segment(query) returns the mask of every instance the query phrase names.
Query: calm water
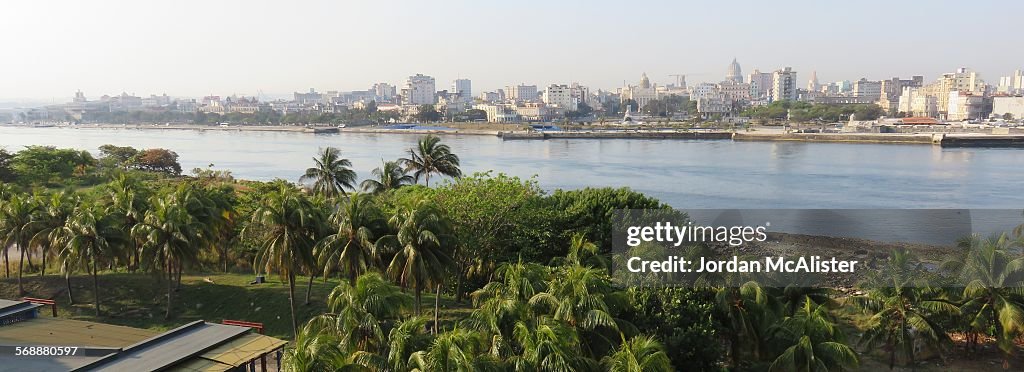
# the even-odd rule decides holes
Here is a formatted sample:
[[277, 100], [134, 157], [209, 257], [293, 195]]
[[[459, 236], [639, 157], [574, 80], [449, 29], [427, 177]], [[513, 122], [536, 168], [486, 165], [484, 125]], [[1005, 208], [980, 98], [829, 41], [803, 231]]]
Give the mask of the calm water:
[[[924, 145], [895, 145], [659, 140], [586, 140], [504, 141], [492, 136], [446, 136], [442, 137], [462, 159], [464, 172], [493, 170], [523, 177], [535, 176], [544, 189], [571, 189], [592, 186], [627, 186], [656, 197], [678, 208], [1024, 208], [1024, 149], [945, 149]], [[360, 179], [366, 178], [382, 161], [401, 157], [419, 136], [394, 134], [351, 134], [314, 135], [301, 133], [272, 132], [29, 128], [0, 127], [0, 146], [14, 152], [26, 145], [49, 145], [78, 148], [97, 152], [97, 147], [107, 143], [145, 148], [162, 147], [176, 151], [185, 170], [214, 164], [216, 169], [230, 169], [237, 178], [264, 180], [280, 178], [296, 181], [320, 146], [341, 147], [344, 156], [351, 159]]]

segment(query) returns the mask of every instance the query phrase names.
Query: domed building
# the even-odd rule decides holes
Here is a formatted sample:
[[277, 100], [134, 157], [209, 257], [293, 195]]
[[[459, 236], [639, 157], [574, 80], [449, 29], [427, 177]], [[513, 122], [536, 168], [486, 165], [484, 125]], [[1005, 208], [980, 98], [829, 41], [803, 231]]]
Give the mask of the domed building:
[[643, 73], [640, 80], [639, 85], [628, 85], [620, 89], [620, 95], [621, 103], [631, 99], [635, 101], [638, 107], [631, 107], [631, 111], [639, 111], [649, 103], [650, 101], [658, 99], [657, 85], [650, 82], [650, 80], [645, 73]]
[[736, 83], [743, 83], [743, 77], [740, 66], [735, 57], [729, 66], [725, 80], [730, 81]]

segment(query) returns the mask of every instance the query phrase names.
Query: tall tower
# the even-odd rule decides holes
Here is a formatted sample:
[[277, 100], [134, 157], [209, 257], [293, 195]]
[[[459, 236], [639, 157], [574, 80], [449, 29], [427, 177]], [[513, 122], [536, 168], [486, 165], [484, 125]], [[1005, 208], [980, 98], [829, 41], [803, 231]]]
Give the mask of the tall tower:
[[737, 83], [743, 83], [743, 77], [740, 66], [735, 57], [729, 66], [726, 76], [726, 81], [731, 81]]
[[816, 71], [812, 71], [811, 77], [810, 78], [808, 82], [807, 89], [809, 91], [817, 91], [819, 87], [819, 82], [816, 73]]

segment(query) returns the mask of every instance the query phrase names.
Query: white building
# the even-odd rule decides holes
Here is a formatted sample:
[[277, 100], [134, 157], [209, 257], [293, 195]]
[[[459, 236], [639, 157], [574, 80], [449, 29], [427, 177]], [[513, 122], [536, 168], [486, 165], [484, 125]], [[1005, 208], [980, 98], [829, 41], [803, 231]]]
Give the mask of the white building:
[[508, 86], [505, 89], [505, 99], [520, 102], [528, 102], [538, 100], [538, 89], [536, 85], [532, 85], [518, 84], [520, 85]]
[[981, 95], [973, 94], [968, 92], [954, 91], [949, 93], [948, 104], [947, 120], [954, 121], [959, 121], [981, 119], [984, 112], [984, 97]]
[[698, 100], [702, 98], [706, 98], [719, 95], [718, 84], [708, 83], [702, 83], [698, 84], [689, 86], [689, 95], [692, 100]]
[[899, 98], [897, 111], [903, 113], [908, 116], [923, 117], [935, 117], [938, 113], [938, 100], [933, 96], [924, 93], [921, 88], [905, 87]]
[[785, 67], [784, 69], [775, 71], [772, 75], [773, 79], [772, 82], [771, 101], [795, 101], [798, 97], [797, 86], [797, 73], [790, 67]]
[[882, 81], [870, 81], [864, 78], [863, 78], [853, 83], [853, 96], [856, 97], [862, 98], [866, 101], [875, 101], [879, 100], [882, 94]]
[[569, 111], [574, 111], [578, 109], [579, 99], [579, 93], [575, 93], [576, 89], [573, 89], [571, 86], [562, 84], [551, 84], [544, 90], [542, 99], [545, 104], [563, 108]]
[[996, 96], [992, 98], [992, 117], [1001, 117], [1008, 113], [1015, 119], [1024, 119], [1024, 97], [1015, 96], [1017, 97]]
[[375, 101], [379, 103], [384, 102], [393, 102], [397, 93], [397, 88], [394, 86], [384, 82], [375, 84], [371, 89], [375, 97]]
[[998, 93], [1007, 94], [1019, 94], [1024, 92], [1024, 73], [1020, 70], [1015, 70], [1011, 76], [1000, 77], [999, 84], [997, 90]]
[[414, 105], [435, 104], [435, 78], [419, 74], [409, 77], [404, 88], [402, 90], [402, 105]]
[[455, 79], [452, 84], [452, 93], [456, 94], [460, 98], [467, 101], [472, 99], [471, 79]]

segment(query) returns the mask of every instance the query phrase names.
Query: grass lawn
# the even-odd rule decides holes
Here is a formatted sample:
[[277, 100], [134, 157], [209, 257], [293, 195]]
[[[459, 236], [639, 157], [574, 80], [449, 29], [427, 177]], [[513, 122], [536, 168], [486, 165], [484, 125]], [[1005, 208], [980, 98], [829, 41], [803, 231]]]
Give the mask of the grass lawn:
[[[173, 319], [165, 320], [166, 284], [152, 274], [126, 273], [101, 273], [99, 277], [100, 304], [104, 315], [95, 317], [93, 307], [92, 280], [90, 276], [73, 276], [71, 285], [76, 304], [70, 305], [63, 276], [54, 275], [40, 277], [36, 274], [25, 277], [26, 297], [53, 298], [58, 302], [58, 316], [67, 318], [158, 330], [167, 330], [195, 320], [214, 322], [231, 319], [264, 323], [267, 335], [285, 339], [292, 339], [287, 282], [276, 276], [267, 277], [268, 282], [260, 285], [248, 285], [254, 276], [250, 274], [205, 274], [195, 273], [183, 275], [181, 289], [174, 293]], [[296, 309], [300, 327], [309, 319], [327, 311], [325, 300], [339, 280], [314, 280], [309, 305], [303, 305], [309, 277], [299, 277], [296, 287]], [[453, 322], [468, 315], [471, 310], [468, 300], [461, 305], [442, 295], [440, 320], [450, 328]], [[16, 277], [0, 280], [0, 299], [18, 299]], [[424, 313], [433, 316], [434, 294], [423, 293]], [[45, 310], [42, 316], [49, 316], [49, 310]]]

